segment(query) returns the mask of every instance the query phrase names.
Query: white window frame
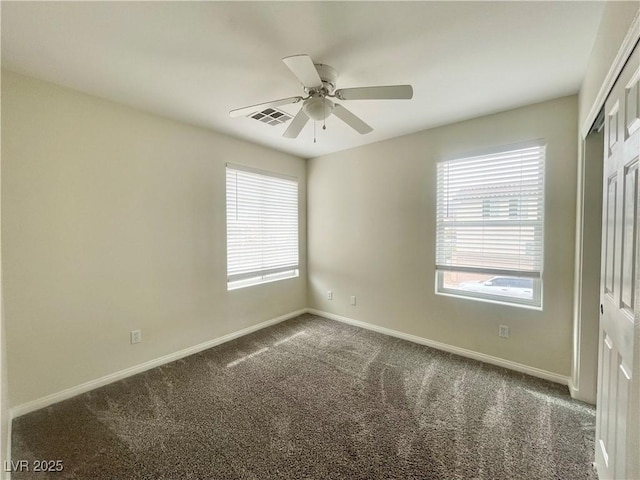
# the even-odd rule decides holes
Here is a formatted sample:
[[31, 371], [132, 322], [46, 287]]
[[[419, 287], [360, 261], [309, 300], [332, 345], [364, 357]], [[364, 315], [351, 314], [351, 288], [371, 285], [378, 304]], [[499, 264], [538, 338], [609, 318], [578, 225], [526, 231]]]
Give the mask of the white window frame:
[[[227, 163], [225, 173], [227, 277], [227, 289], [232, 290], [292, 278], [299, 277], [299, 187], [298, 178], [236, 164]], [[269, 194], [271, 202], [260, 202], [257, 209], [245, 200], [248, 195], [257, 196]], [[273, 239], [273, 233], [287, 236], [287, 242], [282, 251], [273, 252], [278, 242]], [[282, 220], [282, 230], [274, 230], [278, 223], [273, 220], [279, 216]], [[233, 223], [238, 219], [238, 214], [243, 216], [242, 222]], [[245, 199], [238, 198], [240, 187]], [[243, 230], [250, 233], [245, 239]]]
[[[436, 273], [435, 290], [436, 294], [458, 297], [526, 308], [542, 310], [543, 300], [544, 229], [544, 222], [546, 145], [544, 141], [540, 139], [529, 142], [500, 147], [444, 161], [438, 163], [437, 189], [436, 226]], [[481, 162], [485, 160], [490, 161], [497, 156], [505, 155], [530, 148], [537, 149], [541, 152], [541, 174], [540, 187], [542, 191], [539, 207], [541, 217], [536, 227], [536, 233], [540, 239], [540, 254], [537, 258], [538, 264], [536, 268], [531, 269], [523, 268], [519, 269], [501, 268], [489, 268], [479, 265], [473, 265], [447, 264], [441, 260], [444, 258], [444, 236], [441, 232], [445, 222], [441, 209], [447, 194], [443, 189], [448, 188], [440, 179], [448, 164], [456, 162], [458, 166], [464, 166], [464, 162]], [[532, 299], [520, 298], [483, 292], [479, 292], [447, 287], [444, 283], [444, 273], [448, 271], [479, 273], [489, 275], [522, 278], [532, 278]], [[509, 203], [507, 218], [512, 218], [512, 203]], [[482, 202], [483, 218], [486, 210], [484, 202], [488, 199], [483, 197]], [[487, 226], [494, 226], [491, 221], [487, 221]], [[509, 220], [503, 220], [506, 224]]]

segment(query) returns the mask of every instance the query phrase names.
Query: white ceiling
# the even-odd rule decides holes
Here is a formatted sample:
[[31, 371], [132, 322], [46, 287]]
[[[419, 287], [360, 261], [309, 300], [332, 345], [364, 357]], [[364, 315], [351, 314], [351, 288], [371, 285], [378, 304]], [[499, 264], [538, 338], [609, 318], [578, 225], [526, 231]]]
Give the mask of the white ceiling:
[[[2, 2], [2, 67], [52, 82], [308, 158], [470, 118], [578, 92], [604, 7], [602, 2], [473, 2]], [[327, 131], [317, 130], [317, 143], [313, 144], [313, 125], [310, 121], [297, 139], [281, 138], [286, 126], [269, 126], [248, 118], [229, 118], [228, 110], [303, 93], [301, 87], [280, 58], [307, 52], [315, 62], [329, 64], [339, 70], [338, 88], [409, 83], [414, 87], [414, 100], [342, 102], [375, 129], [371, 134], [359, 135], [334, 116], [327, 119]], [[300, 104], [281, 108], [294, 115]]]

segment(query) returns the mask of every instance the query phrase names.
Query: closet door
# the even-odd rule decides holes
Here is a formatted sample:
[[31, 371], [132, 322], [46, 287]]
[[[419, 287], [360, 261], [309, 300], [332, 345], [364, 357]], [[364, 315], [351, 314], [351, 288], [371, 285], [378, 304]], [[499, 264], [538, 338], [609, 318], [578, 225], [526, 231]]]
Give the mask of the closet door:
[[640, 50], [637, 45], [605, 104], [605, 125], [601, 290], [600, 295], [601, 307], [599, 343], [598, 390], [596, 436], [596, 464], [600, 479], [628, 479], [627, 456], [635, 456], [638, 452], [630, 452], [628, 448], [630, 435], [638, 435], [636, 413], [630, 409], [639, 372], [633, 370], [638, 361], [634, 356], [635, 330], [638, 324], [634, 314], [637, 305], [636, 288], [638, 209], [638, 171], [640, 143]]

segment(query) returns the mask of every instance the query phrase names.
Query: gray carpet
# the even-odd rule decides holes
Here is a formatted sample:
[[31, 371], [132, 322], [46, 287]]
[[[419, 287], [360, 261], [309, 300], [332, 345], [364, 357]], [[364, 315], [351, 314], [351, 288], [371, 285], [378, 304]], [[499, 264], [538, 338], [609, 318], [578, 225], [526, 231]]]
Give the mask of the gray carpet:
[[596, 479], [592, 466], [595, 411], [589, 406], [571, 400], [565, 387], [316, 316], [305, 315], [16, 419], [13, 428], [13, 460], [61, 459], [65, 470], [54, 474], [15, 473], [13, 478], [100, 479], [426, 479]]

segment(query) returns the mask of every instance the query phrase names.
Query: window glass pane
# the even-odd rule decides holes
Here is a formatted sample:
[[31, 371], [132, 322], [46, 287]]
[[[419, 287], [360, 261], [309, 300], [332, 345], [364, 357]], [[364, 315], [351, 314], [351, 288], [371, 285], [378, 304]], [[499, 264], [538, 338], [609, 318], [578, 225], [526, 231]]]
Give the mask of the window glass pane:
[[516, 299], [515, 303], [523, 303], [535, 306], [541, 306], [541, 284], [543, 260], [544, 194], [544, 175], [545, 147], [540, 141], [526, 145], [517, 146], [493, 154], [470, 157], [439, 163], [437, 167], [436, 254], [436, 269], [439, 273], [437, 291], [450, 294], [455, 292], [476, 298]]
[[227, 274], [228, 288], [232, 289], [298, 276], [298, 184], [297, 179], [238, 166], [227, 166], [226, 174], [227, 226]]
[[443, 272], [443, 288], [449, 290], [456, 290], [460, 295], [471, 294], [479, 294], [482, 296], [494, 296], [505, 297], [505, 299], [520, 299], [532, 301], [534, 298], [534, 279], [522, 277], [493, 276], [489, 274], [485, 274], [458, 272]]

